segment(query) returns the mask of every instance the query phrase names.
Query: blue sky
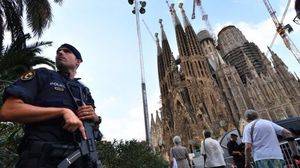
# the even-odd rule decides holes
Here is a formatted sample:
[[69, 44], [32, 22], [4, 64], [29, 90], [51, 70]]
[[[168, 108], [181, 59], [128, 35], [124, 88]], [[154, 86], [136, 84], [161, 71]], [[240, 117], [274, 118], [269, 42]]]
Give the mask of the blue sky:
[[[131, 14], [132, 7], [127, 2], [127, 0], [65, 0], [62, 6], [53, 3], [53, 21], [50, 27], [39, 40], [48, 41], [53, 41], [53, 46], [44, 49], [43, 55], [48, 57], [54, 60], [56, 48], [63, 43], [69, 43], [74, 45], [81, 53], [83, 57], [83, 62], [78, 71], [78, 77], [81, 77], [83, 82], [89, 87], [96, 102], [97, 112], [103, 119], [101, 129], [104, 134], [105, 139], [110, 140], [115, 139], [134, 139], [143, 140], [145, 136], [140, 81], [139, 60], [136, 33], [135, 16]], [[256, 43], [265, 52], [266, 46], [270, 43], [275, 30], [274, 26], [270, 19], [262, 0], [204, 0], [203, 3], [205, 9], [208, 14], [212, 26], [216, 33], [223, 27], [232, 24], [240, 28], [248, 40]], [[160, 95], [157, 71], [156, 48], [155, 44], [143, 24], [141, 24], [147, 89], [148, 97], [149, 113], [154, 113], [160, 106], [159, 94]], [[178, 54], [172, 21], [166, 5], [165, 0], [147, 0], [146, 13], [142, 17], [148, 25], [152, 33], [160, 32], [158, 21], [159, 17], [163, 19], [166, 32], [175, 56], [179, 55]], [[283, 45], [281, 39], [278, 38], [275, 44], [274, 49], [293, 72], [300, 73], [299, 65], [290, 53]], [[280, 14], [285, 6], [286, 0], [272, 0], [273, 8]], [[169, 0], [172, 3], [184, 2], [184, 7], [188, 16], [191, 16], [192, 6], [192, 0], [178, 1]], [[296, 31], [290, 35], [296, 45], [300, 47], [299, 33], [300, 25], [292, 25]], [[191, 21], [196, 31], [204, 27], [200, 19], [200, 14], [197, 9], [195, 20]], [[286, 19], [286, 23], [292, 23], [292, 18], [295, 14], [292, 8]]]

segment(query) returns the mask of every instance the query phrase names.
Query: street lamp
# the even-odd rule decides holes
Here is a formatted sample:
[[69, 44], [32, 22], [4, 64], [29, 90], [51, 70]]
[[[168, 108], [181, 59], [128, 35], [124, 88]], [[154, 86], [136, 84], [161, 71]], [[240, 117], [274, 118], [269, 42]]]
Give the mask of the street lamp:
[[133, 0], [128, 0], [128, 3], [131, 5], [135, 4], [134, 5], [132, 13], [135, 14], [136, 18], [137, 34], [138, 39], [139, 55], [140, 62], [141, 76], [141, 84], [142, 92], [143, 104], [144, 118], [145, 126], [146, 140], [149, 145], [151, 144], [150, 140], [150, 135], [148, 111], [147, 96], [145, 79], [144, 68], [143, 54], [142, 47], [141, 34], [140, 27], [140, 23], [139, 14], [143, 14], [147, 11], [145, 9], [146, 3], [145, 1]]

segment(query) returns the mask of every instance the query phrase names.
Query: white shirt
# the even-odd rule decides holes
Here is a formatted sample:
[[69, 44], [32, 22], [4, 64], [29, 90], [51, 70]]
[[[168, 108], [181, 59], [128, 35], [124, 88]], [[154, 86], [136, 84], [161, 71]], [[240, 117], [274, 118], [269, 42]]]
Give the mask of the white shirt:
[[206, 138], [205, 141], [205, 148], [204, 150], [203, 140], [201, 147], [201, 155], [206, 154], [207, 158], [205, 163], [205, 167], [210, 167], [223, 166], [227, 165], [225, 163], [223, 154], [224, 152], [219, 143], [219, 142], [211, 138]]
[[245, 143], [251, 143], [252, 145], [252, 153], [255, 161], [267, 159], [282, 159], [283, 161], [283, 156], [278, 139], [277, 138], [276, 134], [281, 135], [284, 128], [270, 121], [262, 119], [259, 119], [256, 123], [253, 132], [253, 144], [252, 142], [250, 132], [251, 132], [251, 128], [255, 120], [246, 125], [244, 129], [243, 136], [243, 140], [241, 140]]

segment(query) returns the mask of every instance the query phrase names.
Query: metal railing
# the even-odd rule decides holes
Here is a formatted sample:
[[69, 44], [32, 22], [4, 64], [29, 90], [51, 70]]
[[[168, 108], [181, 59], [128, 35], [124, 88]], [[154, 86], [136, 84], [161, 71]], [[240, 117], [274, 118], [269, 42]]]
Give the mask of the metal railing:
[[[285, 168], [300, 168], [300, 160], [299, 163], [295, 161], [292, 157], [292, 154], [291, 149], [287, 141], [283, 141], [279, 143], [284, 157], [285, 163]], [[231, 168], [233, 163], [233, 159], [232, 156], [227, 156], [229, 157], [225, 157], [226, 166], [227, 168]], [[299, 153], [300, 151], [300, 138], [297, 138], [296, 140]]]
[[[285, 162], [285, 166], [288, 168], [300, 168], [300, 163], [296, 163], [296, 162], [292, 157], [292, 153], [289, 145], [287, 141], [284, 141], [280, 143], [280, 145], [284, 158]], [[299, 148], [300, 146], [300, 138], [298, 138], [296, 139], [298, 151], [300, 150]]]

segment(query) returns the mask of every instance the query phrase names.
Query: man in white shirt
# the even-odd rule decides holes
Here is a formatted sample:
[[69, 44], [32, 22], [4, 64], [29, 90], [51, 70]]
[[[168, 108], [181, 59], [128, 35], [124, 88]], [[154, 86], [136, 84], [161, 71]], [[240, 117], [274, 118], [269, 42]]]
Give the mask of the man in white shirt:
[[[295, 143], [292, 143], [294, 139], [291, 132], [284, 128], [270, 121], [259, 118], [258, 113], [254, 110], [246, 110], [245, 115], [246, 120], [249, 122], [245, 127], [243, 133], [243, 140], [242, 140], [245, 144], [245, 168], [250, 167], [250, 163], [251, 153], [252, 152], [256, 168], [266, 168], [270, 167], [275, 168], [282, 168], [284, 165], [284, 160], [283, 156], [278, 139], [276, 134], [280, 135], [288, 139], [291, 149], [296, 149]], [[294, 154], [297, 154], [297, 151], [294, 151]]]
[[205, 157], [206, 155], [206, 159], [204, 159], [205, 165], [205, 167], [212, 168], [225, 168], [225, 163], [223, 153], [224, 153], [223, 150], [220, 145], [219, 142], [211, 138], [211, 132], [209, 131], [205, 131], [204, 134], [205, 139], [204, 140], [201, 145], [201, 154]]

